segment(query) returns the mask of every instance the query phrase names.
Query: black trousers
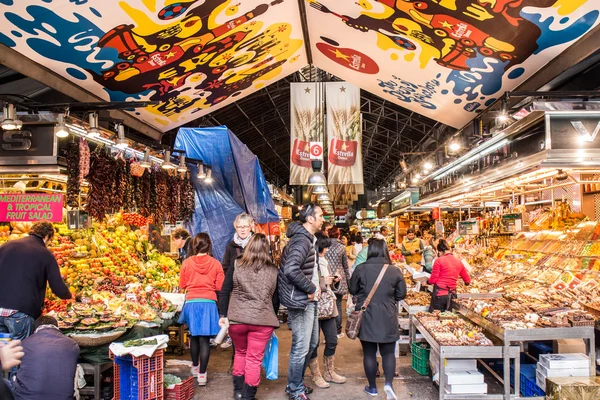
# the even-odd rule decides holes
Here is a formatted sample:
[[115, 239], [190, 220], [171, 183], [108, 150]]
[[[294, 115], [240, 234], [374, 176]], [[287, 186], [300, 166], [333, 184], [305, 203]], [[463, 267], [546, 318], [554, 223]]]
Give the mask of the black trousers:
[[[319, 328], [323, 333], [325, 340], [326, 344], [325, 345], [324, 356], [329, 357], [335, 355], [336, 348], [338, 342], [336, 326], [336, 318], [329, 318], [331, 319], [319, 320]], [[312, 360], [318, 356], [318, 346], [311, 355], [310, 359]]]
[[391, 384], [394, 378], [396, 365], [395, 352], [395, 342], [387, 343], [379, 343], [363, 341], [361, 339], [361, 343], [363, 348], [363, 362], [364, 368], [369, 384], [370, 388], [376, 388], [376, 384], [377, 364], [376, 355], [378, 347], [381, 355], [385, 379], [386, 384]]
[[336, 294], [336, 303], [338, 312], [338, 316], [335, 318], [336, 324], [337, 334], [343, 333], [342, 332], [342, 307], [343, 295], [339, 294]]
[[429, 311], [438, 310], [443, 311], [447, 311], [447, 307], [449, 299], [449, 295], [444, 295], [446, 296], [434, 296], [432, 299], [431, 310]]

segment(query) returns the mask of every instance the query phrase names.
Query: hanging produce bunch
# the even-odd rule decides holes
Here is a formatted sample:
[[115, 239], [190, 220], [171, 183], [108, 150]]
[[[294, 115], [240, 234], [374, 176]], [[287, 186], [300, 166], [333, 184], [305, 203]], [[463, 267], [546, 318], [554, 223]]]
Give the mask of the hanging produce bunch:
[[180, 191], [181, 189], [180, 200], [180, 208], [179, 219], [186, 221], [190, 220], [195, 208], [195, 192], [190, 178], [187, 173], [186, 176], [181, 180]]
[[67, 163], [68, 171], [67, 182], [66, 203], [68, 207], [76, 208], [79, 206], [80, 184], [81, 184], [80, 175], [81, 170], [80, 159], [80, 144], [72, 140], [69, 144], [67, 151]]
[[115, 195], [114, 191], [115, 171], [116, 162], [104, 152], [97, 149], [90, 157], [90, 171], [87, 177], [89, 184], [89, 190], [87, 199], [86, 210], [92, 218], [103, 221], [113, 204]]

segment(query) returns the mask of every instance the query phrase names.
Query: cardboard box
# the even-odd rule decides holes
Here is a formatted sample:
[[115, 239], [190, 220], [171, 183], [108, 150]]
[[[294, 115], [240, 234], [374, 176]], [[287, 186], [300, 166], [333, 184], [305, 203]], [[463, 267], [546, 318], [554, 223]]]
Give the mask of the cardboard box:
[[479, 384], [466, 384], [446, 385], [445, 387], [446, 393], [451, 394], [487, 394], [488, 389], [486, 383], [481, 383]]
[[477, 359], [445, 359], [445, 369], [448, 370], [474, 371], [477, 370]]
[[542, 372], [544, 376], [549, 378], [556, 377], [585, 377], [589, 376], [590, 372], [589, 366], [586, 368], [554, 368], [550, 369], [539, 363], [538, 362], [537, 370]]
[[447, 385], [468, 384], [479, 384], [484, 383], [484, 375], [476, 370], [469, 371], [461, 370], [451, 370], [445, 371], [446, 381]]
[[600, 377], [571, 377], [567, 378], [548, 378], [546, 381], [546, 400], [596, 400], [600, 399]]
[[543, 373], [541, 369], [538, 366], [538, 369], [536, 371], [536, 383], [545, 393], [546, 391], [546, 377]]
[[560, 339], [553, 341], [553, 353], [559, 354], [574, 353], [581, 353], [586, 354], [586, 347], [585, 343], [583, 339]]
[[589, 357], [584, 354], [544, 354], [540, 356], [540, 363], [544, 366], [549, 369], [566, 368], [589, 368], [590, 364]]

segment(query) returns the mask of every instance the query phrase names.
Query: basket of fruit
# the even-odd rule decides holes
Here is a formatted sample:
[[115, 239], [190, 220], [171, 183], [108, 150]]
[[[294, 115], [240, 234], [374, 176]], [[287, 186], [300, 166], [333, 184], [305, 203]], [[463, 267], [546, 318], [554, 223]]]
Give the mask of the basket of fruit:
[[110, 343], [114, 341], [123, 335], [127, 331], [124, 329], [117, 329], [106, 332], [88, 333], [73, 333], [68, 336], [75, 341], [81, 347], [92, 347], [105, 345]]

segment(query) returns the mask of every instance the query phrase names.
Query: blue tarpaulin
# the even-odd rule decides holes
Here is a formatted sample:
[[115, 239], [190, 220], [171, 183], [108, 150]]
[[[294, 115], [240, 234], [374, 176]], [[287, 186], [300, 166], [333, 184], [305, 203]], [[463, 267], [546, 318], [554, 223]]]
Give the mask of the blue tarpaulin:
[[196, 191], [196, 206], [191, 228], [193, 235], [203, 231], [209, 234], [213, 243], [213, 256], [221, 261], [227, 243], [231, 240], [235, 231], [233, 221], [239, 213], [246, 212], [253, 216], [257, 223], [278, 222], [279, 218], [257, 157], [225, 126], [205, 128], [180, 128], [173, 148], [185, 151], [186, 158], [199, 160], [212, 169], [213, 182], [208, 184], [197, 178], [198, 171], [196, 167], [191, 168], [191, 178]]

